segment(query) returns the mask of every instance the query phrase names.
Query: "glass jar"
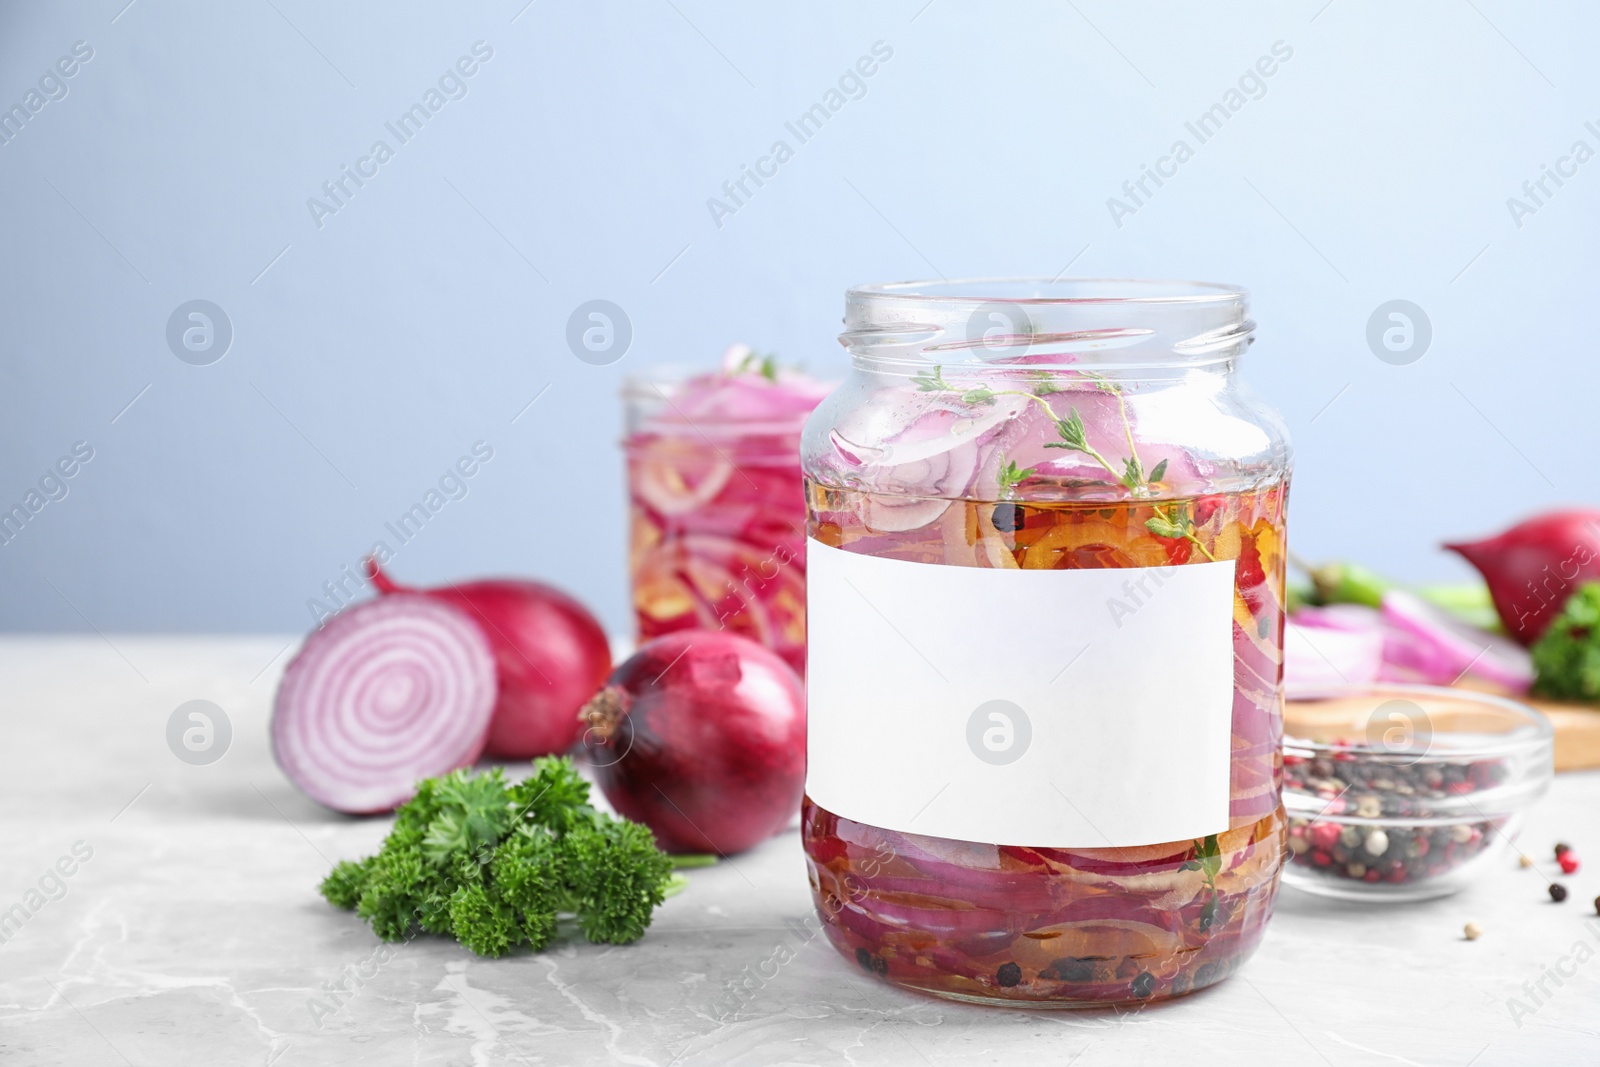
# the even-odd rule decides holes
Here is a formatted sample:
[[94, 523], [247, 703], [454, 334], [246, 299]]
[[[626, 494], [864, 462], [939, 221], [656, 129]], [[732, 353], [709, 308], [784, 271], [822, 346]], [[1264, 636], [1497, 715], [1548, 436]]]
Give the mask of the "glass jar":
[[801, 444], [808, 503], [808, 777], [802, 829], [815, 901], [831, 941], [861, 969], [901, 986], [968, 1002], [1078, 1006], [1141, 1002], [1184, 994], [1220, 981], [1253, 952], [1271, 912], [1288, 843], [1281, 797], [1281, 678], [1289, 444], [1280, 420], [1239, 381], [1235, 365], [1252, 338], [1245, 292], [1228, 286], [1181, 282], [1019, 279], [873, 285], [848, 292], [843, 342], [853, 355], [853, 375], [812, 413]]
[[626, 454], [630, 508], [630, 569], [639, 641], [683, 629], [730, 630], [773, 649], [798, 672], [805, 670], [804, 553], [805, 507], [798, 455], [802, 424], [829, 387], [735, 345], [726, 353], [721, 371], [685, 374], [668, 371], [625, 380]]

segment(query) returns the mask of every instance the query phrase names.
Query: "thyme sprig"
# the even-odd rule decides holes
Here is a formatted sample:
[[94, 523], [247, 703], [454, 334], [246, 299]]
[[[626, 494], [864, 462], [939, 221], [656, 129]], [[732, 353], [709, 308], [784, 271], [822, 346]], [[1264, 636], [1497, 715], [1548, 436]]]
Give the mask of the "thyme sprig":
[[1035, 474], [1035, 468], [1030, 468], [1019, 469], [1015, 461], [1008, 461], [998, 470], [997, 477], [1000, 494], [1004, 497], [1010, 497], [1013, 487]]
[[1201, 871], [1209, 896], [1201, 909], [1200, 926], [1203, 931], [1209, 929], [1214, 922], [1218, 903], [1218, 893], [1215, 882], [1221, 867], [1221, 853], [1218, 835], [1212, 834], [1195, 843], [1193, 857], [1181, 864], [1179, 869], [1186, 871], [1196, 870]]
[[758, 373], [769, 381], [775, 383], [778, 377], [779, 365], [775, 353], [763, 354], [752, 350], [741, 361], [735, 373]]
[[[1069, 407], [1068, 415], [1063, 419], [1042, 396], [1067, 391], [1049, 371], [1034, 371], [1035, 390], [994, 390], [983, 384], [963, 391], [942, 376], [942, 366], [935, 365], [930, 372], [912, 377], [919, 391], [955, 394], [965, 403], [992, 404], [999, 396], [1019, 396], [1040, 406], [1056, 427], [1060, 440], [1046, 443], [1044, 447], [1081, 452], [1097, 463], [1132, 494], [1146, 497], [1155, 495], [1154, 485], [1166, 475], [1168, 460], [1163, 459], [1147, 472], [1137, 450], [1124, 392], [1101, 375], [1087, 370], [1078, 372], [1116, 398], [1128, 449], [1120, 470], [1088, 440], [1087, 429], [1076, 407]], [[1184, 505], [1152, 505], [1153, 516], [1144, 525], [1156, 537], [1187, 540], [1211, 562], [1217, 559], [1197, 535], [1195, 525]], [[1007, 467], [1014, 476], [1007, 480], [1007, 470], [1001, 470], [1000, 482], [1001, 493], [1008, 493], [1015, 484], [1033, 473], [1032, 467], [1019, 473], [1012, 462]]]
[[1152, 510], [1155, 514], [1152, 518], [1146, 520], [1145, 526], [1150, 532], [1158, 537], [1173, 539], [1186, 539], [1210, 561], [1216, 562], [1216, 557], [1204, 544], [1196, 534], [1196, 527], [1185, 505], [1180, 504], [1165, 508], [1153, 505]]

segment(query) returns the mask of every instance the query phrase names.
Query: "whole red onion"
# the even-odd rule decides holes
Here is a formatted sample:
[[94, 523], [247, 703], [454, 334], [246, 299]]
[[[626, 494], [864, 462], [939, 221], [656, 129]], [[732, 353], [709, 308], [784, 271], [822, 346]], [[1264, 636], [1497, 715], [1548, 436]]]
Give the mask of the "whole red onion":
[[713, 852], [724, 855], [747, 850], [786, 826], [798, 810], [804, 784], [806, 729], [804, 689], [796, 673], [775, 653], [748, 639], [724, 632], [684, 631], [650, 640], [621, 665], [582, 711], [585, 747], [603, 793], [620, 814], [650, 826], [662, 848], [670, 852]]
[[[581, 728], [575, 713], [611, 670], [609, 643], [599, 623], [579, 602], [557, 589], [534, 581], [519, 579], [485, 579], [417, 591], [461, 608], [480, 627], [493, 653], [499, 689], [485, 747], [486, 754], [502, 759], [521, 760], [567, 751], [578, 739]], [[370, 558], [366, 572], [382, 595], [411, 591], [391, 581]]]
[[1474, 542], [1447, 544], [1443, 546], [1462, 555], [1483, 574], [1497, 611], [1508, 632], [1524, 645], [1530, 645], [1543, 633], [1579, 582], [1600, 579], [1600, 511], [1574, 509], [1547, 513], [1521, 523], [1493, 537]]

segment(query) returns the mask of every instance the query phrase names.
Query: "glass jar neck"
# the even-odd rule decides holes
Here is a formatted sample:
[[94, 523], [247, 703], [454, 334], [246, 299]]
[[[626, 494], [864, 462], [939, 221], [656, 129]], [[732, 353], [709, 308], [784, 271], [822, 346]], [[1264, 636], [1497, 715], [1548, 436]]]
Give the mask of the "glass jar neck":
[[1247, 294], [1237, 287], [1195, 282], [1164, 282], [1118, 279], [976, 279], [866, 286], [848, 291], [843, 342], [859, 369], [916, 377], [941, 367], [964, 377], [1020, 378], [1042, 371], [1084, 371], [1122, 380], [1184, 376], [1199, 368], [1225, 375], [1253, 338]]

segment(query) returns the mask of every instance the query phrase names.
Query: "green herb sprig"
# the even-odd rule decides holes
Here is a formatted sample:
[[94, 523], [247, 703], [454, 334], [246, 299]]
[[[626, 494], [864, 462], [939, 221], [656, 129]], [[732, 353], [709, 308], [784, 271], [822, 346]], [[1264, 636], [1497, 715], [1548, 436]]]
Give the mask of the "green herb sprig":
[[1533, 690], [1540, 695], [1561, 699], [1600, 702], [1600, 583], [1585, 582], [1569, 595], [1562, 610], [1530, 650], [1536, 677]]
[[[1134, 495], [1147, 497], [1155, 494], [1154, 484], [1165, 478], [1169, 460], [1163, 459], [1146, 473], [1135, 443], [1123, 391], [1100, 375], [1087, 371], [1079, 372], [1095, 382], [1097, 387], [1116, 396], [1128, 450], [1120, 469], [1089, 441], [1086, 427], [1076, 407], [1071, 407], [1064, 419], [1042, 397], [1064, 391], [1053, 374], [1043, 371], [1034, 372], [1035, 390], [993, 390], [984, 385], [963, 391], [942, 377], [942, 367], [935, 365], [930, 372], [911, 377], [919, 391], [956, 394], [963, 402], [992, 404], [997, 397], [1005, 395], [1021, 396], [1039, 405], [1055, 424], [1060, 440], [1046, 443], [1043, 447], [1077, 451], [1090, 457]], [[1188, 540], [1207, 560], [1215, 562], [1216, 558], [1199, 537], [1194, 523], [1182, 505], [1172, 507], [1152, 506], [1154, 516], [1146, 521], [1146, 528], [1157, 537]], [[1001, 471], [1000, 488], [1004, 496], [1016, 483], [1035, 472], [1030, 468], [1019, 476], [1007, 479], [1007, 471]]]
[[779, 370], [779, 364], [775, 353], [764, 354], [752, 351], [743, 358], [738, 367], [736, 373], [747, 373], [756, 372], [771, 382], [777, 382]]
[[397, 811], [395, 824], [378, 853], [363, 860], [338, 862], [319, 889], [333, 906], [355, 910], [383, 941], [402, 941], [420, 931], [451, 935], [477, 955], [495, 957], [525, 943], [537, 952], [552, 941], [560, 916], [573, 915], [584, 937], [596, 943], [625, 944], [641, 937], [662, 901], [685, 884], [672, 859], [657, 849], [648, 827], [599, 812], [589, 802], [589, 786], [566, 757], [535, 760], [532, 777], [508, 784], [499, 768], [475, 776], [464, 769], [419, 783], [417, 795]]
[[1001, 497], [1009, 497], [1014, 486], [1034, 475], [1036, 471], [1033, 467], [1019, 469], [1015, 461], [1008, 461], [998, 470], [997, 479]]
[[1207, 931], [1214, 923], [1218, 900], [1218, 892], [1214, 882], [1221, 869], [1221, 857], [1218, 835], [1212, 834], [1195, 843], [1193, 857], [1180, 865], [1180, 870], [1188, 871], [1197, 870], [1202, 872], [1208, 895], [1200, 917], [1200, 928]]
[[1158, 537], [1173, 539], [1186, 539], [1210, 561], [1215, 562], [1217, 558], [1204, 544], [1197, 535], [1195, 525], [1185, 505], [1180, 504], [1169, 507], [1152, 506], [1154, 516], [1146, 520], [1145, 526], [1150, 532]]

